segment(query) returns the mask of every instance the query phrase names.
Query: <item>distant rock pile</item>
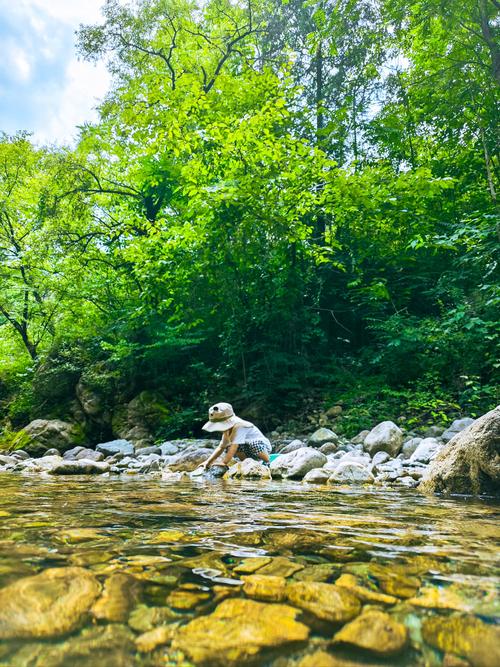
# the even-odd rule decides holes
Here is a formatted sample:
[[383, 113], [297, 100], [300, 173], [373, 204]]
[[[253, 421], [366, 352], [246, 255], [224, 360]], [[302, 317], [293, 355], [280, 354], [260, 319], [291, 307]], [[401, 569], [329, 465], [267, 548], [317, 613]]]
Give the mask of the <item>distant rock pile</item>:
[[[456, 420], [445, 430], [435, 426], [427, 427], [423, 433], [405, 432], [393, 421], [385, 421], [351, 439], [339, 436], [327, 427], [321, 427], [308, 436], [293, 438], [282, 435], [273, 442], [273, 451], [279, 454], [269, 466], [253, 459], [235, 463], [228, 469], [218, 464], [197, 478], [215, 479], [223, 476], [227, 479], [300, 480], [309, 485], [325, 484], [331, 486], [358, 484], [419, 488], [427, 492], [478, 493], [498, 493], [500, 478], [500, 406], [476, 421], [469, 418]], [[171, 481], [187, 480], [219, 443], [215, 440], [175, 440], [156, 445], [139, 445], [124, 438], [102, 443], [93, 448], [74, 444], [74, 435], [69, 424], [55, 420], [37, 420], [23, 430], [30, 435], [32, 448], [11, 451], [0, 455], [0, 471], [60, 475], [118, 474], [123, 475], [153, 474]]]

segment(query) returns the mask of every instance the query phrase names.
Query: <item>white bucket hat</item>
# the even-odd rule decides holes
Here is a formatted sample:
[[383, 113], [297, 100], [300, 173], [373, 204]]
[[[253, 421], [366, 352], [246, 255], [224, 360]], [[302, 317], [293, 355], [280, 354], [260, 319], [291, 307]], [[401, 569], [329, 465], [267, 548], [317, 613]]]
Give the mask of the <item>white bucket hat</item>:
[[235, 415], [232, 407], [229, 403], [221, 402], [214, 405], [209, 408], [209, 421], [201, 428], [209, 432], [223, 432], [235, 426], [252, 427], [251, 423], [240, 418]]

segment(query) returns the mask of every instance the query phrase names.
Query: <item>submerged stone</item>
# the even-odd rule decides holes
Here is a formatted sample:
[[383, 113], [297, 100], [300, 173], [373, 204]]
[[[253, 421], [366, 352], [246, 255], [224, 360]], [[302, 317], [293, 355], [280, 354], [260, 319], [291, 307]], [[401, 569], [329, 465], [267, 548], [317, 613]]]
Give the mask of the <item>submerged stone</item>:
[[273, 558], [270, 563], [259, 569], [259, 574], [268, 576], [272, 575], [284, 577], [286, 578], [291, 576], [295, 573], [305, 568], [302, 564], [296, 563], [285, 557], [278, 556]]
[[498, 667], [500, 663], [500, 627], [487, 624], [475, 617], [470, 615], [448, 617], [434, 616], [427, 619], [423, 622], [422, 631], [423, 637], [426, 642], [439, 650], [461, 656], [469, 660], [473, 667]]
[[177, 627], [173, 625], [163, 625], [146, 632], [135, 639], [135, 644], [138, 650], [139, 651], [145, 653], [150, 652], [159, 646], [169, 644], [170, 643]]
[[28, 637], [51, 637], [66, 634], [78, 628], [83, 622], [87, 613], [99, 594], [101, 587], [95, 576], [83, 568], [75, 567], [48, 569], [39, 574], [21, 579], [0, 590], [0, 639]]
[[272, 562], [272, 558], [267, 556], [263, 557], [253, 557], [245, 559], [238, 565], [232, 570], [236, 573], [245, 574], [251, 574], [257, 571], [264, 566]]
[[131, 613], [128, 620], [128, 625], [135, 631], [144, 633], [160, 625], [174, 621], [182, 617], [166, 607], [149, 607], [145, 605], [138, 605]]
[[286, 578], [277, 576], [266, 576], [257, 574], [244, 577], [243, 591], [248, 597], [260, 600], [276, 602], [283, 602], [286, 598]]
[[449, 609], [459, 611], [472, 611], [472, 605], [466, 602], [464, 598], [460, 595], [460, 589], [452, 585], [447, 587], [427, 586], [420, 590], [418, 596], [408, 599], [408, 603], [418, 607], [441, 609]]
[[311, 613], [319, 619], [335, 622], [345, 622], [351, 620], [360, 613], [361, 607], [359, 599], [348, 590], [331, 584], [318, 582], [293, 582], [287, 586], [287, 599], [292, 604]]
[[345, 588], [353, 593], [361, 600], [367, 602], [376, 602], [390, 605], [395, 604], [398, 600], [396, 597], [382, 593], [383, 592], [377, 590], [375, 586], [370, 587], [368, 583], [365, 586], [360, 579], [354, 575], [348, 573], [344, 573], [335, 581], [335, 585]]
[[309, 628], [296, 620], [299, 613], [297, 609], [281, 604], [268, 604], [238, 598], [224, 600], [212, 614], [195, 619], [186, 625], [179, 628], [175, 634], [172, 644], [174, 649], [180, 649], [197, 665], [211, 665], [221, 667], [238, 665], [253, 661], [266, 650], [305, 641], [309, 635]]
[[127, 620], [130, 611], [137, 599], [139, 592], [139, 582], [129, 575], [120, 573], [114, 573], [106, 580], [103, 593], [94, 606], [92, 612], [95, 618], [112, 622], [123, 622]]
[[393, 655], [400, 652], [407, 643], [408, 633], [404, 625], [396, 621], [387, 613], [376, 610], [370, 610], [363, 613], [357, 618], [343, 627], [340, 631], [335, 634], [334, 641], [349, 644], [377, 654], [381, 656]]
[[385, 593], [401, 598], [409, 598], [414, 596], [420, 585], [420, 578], [405, 573], [401, 566], [391, 565], [383, 565], [376, 563], [369, 564], [369, 573], [377, 579], [379, 586]]
[[184, 611], [194, 609], [194, 608], [210, 599], [210, 594], [206, 591], [178, 589], [171, 592], [167, 598], [167, 602], [172, 608]]

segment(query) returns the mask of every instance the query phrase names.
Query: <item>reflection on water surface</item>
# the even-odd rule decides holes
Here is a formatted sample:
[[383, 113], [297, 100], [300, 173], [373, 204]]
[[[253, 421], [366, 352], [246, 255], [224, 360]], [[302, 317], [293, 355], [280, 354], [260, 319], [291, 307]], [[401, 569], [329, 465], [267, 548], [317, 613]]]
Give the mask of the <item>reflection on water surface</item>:
[[497, 507], [487, 500], [426, 498], [410, 491], [306, 488], [297, 483], [168, 483], [150, 479], [47, 479], [0, 474], [0, 665], [7, 667], [115, 667], [139, 665], [269, 665], [275, 667], [354, 667], [358, 665], [432, 665], [495, 667], [500, 664], [500, 639], [495, 619], [498, 614], [498, 540]]

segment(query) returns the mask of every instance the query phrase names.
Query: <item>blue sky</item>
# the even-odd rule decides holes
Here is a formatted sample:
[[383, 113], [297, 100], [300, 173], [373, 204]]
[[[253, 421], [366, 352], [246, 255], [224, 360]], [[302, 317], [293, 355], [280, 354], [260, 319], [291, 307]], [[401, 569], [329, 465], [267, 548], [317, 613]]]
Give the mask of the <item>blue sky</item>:
[[96, 118], [95, 106], [105, 94], [109, 85], [109, 76], [103, 63], [95, 65], [78, 60], [75, 47], [75, 31], [81, 23], [101, 22], [100, 8], [104, 0], [0, 0], [0, 42], [2, 46], [2, 56], [0, 60], [0, 131], [11, 134], [19, 130], [27, 130], [33, 133], [33, 139], [39, 143], [71, 144], [77, 136], [77, 126], [85, 121], [90, 121]]

